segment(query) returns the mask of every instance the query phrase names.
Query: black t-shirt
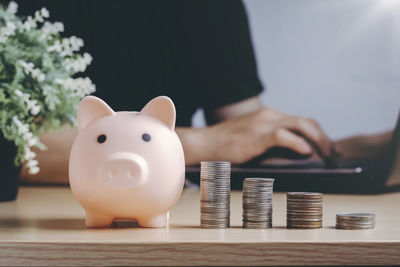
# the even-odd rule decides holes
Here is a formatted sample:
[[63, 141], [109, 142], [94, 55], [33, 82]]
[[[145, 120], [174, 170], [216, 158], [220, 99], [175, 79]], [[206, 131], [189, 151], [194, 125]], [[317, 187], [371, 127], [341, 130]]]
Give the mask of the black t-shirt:
[[[85, 74], [91, 78], [97, 87], [96, 95], [102, 98], [115, 110], [140, 110], [150, 99], [159, 95], [167, 95], [174, 101], [177, 111], [177, 126], [190, 126], [192, 114], [199, 108], [209, 110], [254, 96], [261, 92], [262, 86], [257, 75], [255, 60], [249, 32], [247, 17], [242, 2], [235, 0], [199, 1], [115, 0], [110, 1], [94, 0], [26, 0], [18, 2], [20, 6], [18, 14], [27, 15], [44, 6], [50, 10], [50, 21], [62, 21], [65, 26], [65, 36], [76, 35], [85, 41], [84, 51], [90, 52], [94, 59]], [[0, 0], [5, 4], [9, 1]]]

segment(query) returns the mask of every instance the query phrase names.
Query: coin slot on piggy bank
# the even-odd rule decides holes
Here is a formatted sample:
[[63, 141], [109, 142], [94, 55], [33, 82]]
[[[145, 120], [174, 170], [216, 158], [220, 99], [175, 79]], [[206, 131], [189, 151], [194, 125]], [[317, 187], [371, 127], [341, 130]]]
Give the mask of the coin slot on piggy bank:
[[181, 195], [184, 183], [185, 171], [185, 163], [183, 149], [180, 141], [174, 130], [176, 114], [174, 105], [171, 99], [165, 96], [161, 96], [153, 99], [139, 112], [116, 112], [99, 98], [92, 96], [84, 97], [78, 107], [78, 133], [71, 150], [69, 166], [69, 176], [71, 189], [74, 196], [86, 212], [86, 227], [109, 227], [115, 219], [136, 220], [141, 227], [165, 227], [168, 223], [168, 212], [175, 204]]

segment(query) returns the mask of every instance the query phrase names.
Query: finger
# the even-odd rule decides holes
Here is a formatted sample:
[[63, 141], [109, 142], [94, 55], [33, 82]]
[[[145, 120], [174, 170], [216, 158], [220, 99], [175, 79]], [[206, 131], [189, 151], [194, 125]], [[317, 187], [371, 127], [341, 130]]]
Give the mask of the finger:
[[284, 113], [274, 108], [270, 107], [264, 107], [260, 112], [259, 114], [263, 120], [271, 122], [278, 121], [282, 120], [288, 116]]
[[329, 138], [321, 128], [318, 123], [311, 119], [304, 118], [298, 117], [293, 117], [290, 119], [285, 121], [285, 125], [288, 129], [293, 130], [304, 136], [305, 138], [316, 146], [318, 152], [324, 157], [329, 157], [331, 154], [333, 145]]
[[300, 136], [293, 133], [286, 129], [282, 128], [276, 130], [272, 136], [272, 138], [267, 138], [269, 142], [268, 141], [268, 146], [271, 147], [277, 146], [287, 148], [292, 150], [301, 154], [308, 154], [312, 153], [312, 147], [307, 143], [305, 139]]

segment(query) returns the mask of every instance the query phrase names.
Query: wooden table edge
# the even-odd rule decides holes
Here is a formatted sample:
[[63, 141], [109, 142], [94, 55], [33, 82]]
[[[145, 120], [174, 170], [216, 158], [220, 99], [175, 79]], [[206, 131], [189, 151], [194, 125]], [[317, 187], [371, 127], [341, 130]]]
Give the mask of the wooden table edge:
[[124, 242], [68, 241], [61, 242], [47, 241], [0, 241], [0, 265], [7, 266], [35, 265], [39, 266], [83, 266], [92, 265], [123, 266], [130, 265], [151, 266], [160, 265], [164, 266], [173, 265], [181, 266], [194, 265], [198, 266], [211, 265], [215, 266], [268, 265], [391, 265], [400, 265], [400, 242], [394, 241], [375, 241], [361, 242], [357, 241], [319, 242], [312, 241], [306, 242], [281, 242], [277, 241], [267, 242], [212, 242], [208, 241], [150, 242], [134, 243]]

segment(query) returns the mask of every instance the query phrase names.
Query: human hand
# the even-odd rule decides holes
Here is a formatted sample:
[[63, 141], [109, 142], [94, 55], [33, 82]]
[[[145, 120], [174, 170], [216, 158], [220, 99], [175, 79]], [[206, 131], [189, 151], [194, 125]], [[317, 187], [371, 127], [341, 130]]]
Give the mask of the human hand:
[[316, 121], [312, 119], [289, 115], [272, 108], [265, 107], [256, 111], [224, 121], [209, 127], [203, 129], [202, 134], [204, 142], [201, 148], [203, 154], [202, 158], [209, 160], [225, 160], [237, 164], [244, 163], [262, 154], [271, 148], [276, 147], [288, 148], [300, 154], [307, 155], [311, 154], [314, 148], [322, 158], [329, 158], [334, 150], [332, 143]]
[[385, 161], [390, 155], [391, 148], [392, 142], [393, 131], [384, 132], [375, 134], [353, 136], [345, 138], [335, 141], [335, 147], [338, 153], [339, 160], [346, 161], [356, 162], [361, 163], [381, 161]]

